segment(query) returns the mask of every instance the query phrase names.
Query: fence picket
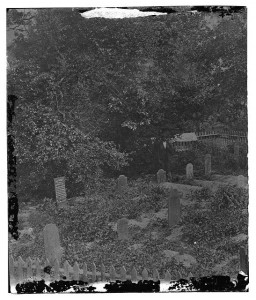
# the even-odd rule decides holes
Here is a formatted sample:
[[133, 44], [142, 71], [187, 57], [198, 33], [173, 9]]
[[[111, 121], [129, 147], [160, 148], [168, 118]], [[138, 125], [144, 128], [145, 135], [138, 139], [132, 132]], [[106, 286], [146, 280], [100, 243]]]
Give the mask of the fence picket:
[[187, 277], [188, 280], [191, 280], [189, 279], [193, 277], [193, 275], [190, 271]]
[[79, 277], [80, 271], [79, 266], [77, 262], [75, 262], [73, 266], [73, 280], [79, 281]]
[[21, 257], [22, 256], [19, 256], [18, 261], [18, 273], [17, 271], [18, 275], [17, 273], [18, 277], [18, 281], [20, 282], [23, 282], [24, 278], [24, 273], [23, 268], [25, 264], [25, 263]]
[[14, 266], [15, 262], [14, 264], [14, 260], [13, 256], [10, 256], [9, 259], [9, 272], [10, 278], [12, 281], [15, 277], [15, 273]]
[[153, 279], [154, 281], [158, 281], [160, 278], [159, 273], [156, 268], [154, 268], [153, 273]]
[[35, 277], [36, 275], [36, 280], [40, 281], [42, 279], [41, 268], [41, 262], [38, 257], [35, 262], [36, 272]]
[[70, 280], [70, 274], [69, 276], [70, 271], [69, 273], [70, 267], [69, 262], [66, 260], [64, 263], [64, 275], [66, 278], [64, 279], [69, 280]]
[[177, 271], [178, 275], [179, 278], [177, 279], [183, 279], [184, 276], [183, 275], [180, 271]]
[[94, 262], [92, 264], [92, 282], [93, 282], [97, 281], [96, 266]]
[[102, 262], [101, 267], [101, 281], [103, 281], [103, 283], [106, 279], [105, 271], [106, 271], [104, 264]]
[[240, 247], [240, 271], [242, 271], [246, 274], [248, 274], [248, 255], [246, 247]]
[[113, 265], [111, 265], [110, 270], [110, 279], [111, 281], [115, 281], [116, 279], [116, 273], [115, 269]]
[[56, 258], [54, 262], [54, 267], [53, 265], [54, 273], [54, 280], [58, 281], [60, 278], [60, 273], [59, 268], [60, 270], [59, 263], [59, 262], [57, 258]]
[[131, 281], [137, 281], [137, 271], [135, 267], [133, 267], [131, 273]]
[[167, 270], [165, 274], [164, 282], [165, 281], [166, 281], [170, 282], [171, 280], [171, 275], [168, 270]]
[[32, 264], [33, 262], [31, 258], [29, 256], [26, 262], [26, 266], [27, 272], [26, 276], [27, 274], [26, 278], [29, 280], [33, 280]]
[[146, 268], [144, 268], [142, 272], [142, 280], [148, 280], [148, 272]]
[[87, 268], [87, 264], [85, 263], [83, 263], [83, 279], [81, 279], [85, 282], [88, 282], [88, 276], [87, 271], [88, 273]]
[[126, 281], [126, 270], [124, 266], [122, 266], [120, 270], [120, 278], [122, 281]]

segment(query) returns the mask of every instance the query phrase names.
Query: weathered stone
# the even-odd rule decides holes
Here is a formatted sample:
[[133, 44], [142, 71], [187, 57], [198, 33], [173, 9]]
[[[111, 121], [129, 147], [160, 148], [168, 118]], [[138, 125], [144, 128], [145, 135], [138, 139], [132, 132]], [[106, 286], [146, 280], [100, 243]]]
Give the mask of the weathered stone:
[[189, 163], [188, 165], [187, 163], [186, 170], [186, 177], [188, 180], [193, 179], [193, 175], [194, 177], [193, 172], [193, 164]]
[[206, 176], [210, 176], [211, 174], [211, 154], [206, 154], [205, 157], [205, 174]]
[[44, 228], [44, 240], [45, 254], [47, 259], [49, 259], [50, 263], [53, 265], [56, 258], [57, 258], [60, 263], [63, 253], [63, 249], [60, 244], [59, 232], [57, 226], [54, 224], [47, 224]]
[[160, 169], [157, 173], [157, 180], [158, 184], [165, 182], [166, 182], [166, 171], [165, 171], [162, 169]]
[[246, 181], [244, 176], [243, 175], [239, 175], [237, 178], [237, 184], [239, 188], [247, 186], [246, 185]]
[[120, 175], [118, 178], [118, 191], [121, 192], [126, 190], [128, 186], [127, 181], [127, 177], [123, 175]]
[[121, 218], [123, 219], [118, 220], [117, 225], [118, 239], [121, 240], [125, 240], [129, 239], [128, 232], [128, 226], [129, 220], [125, 218]]
[[58, 178], [54, 178], [55, 188], [56, 196], [56, 200], [59, 207], [66, 207], [67, 205], [67, 198], [65, 186], [65, 177], [60, 177]]
[[180, 193], [175, 189], [174, 189], [170, 191], [170, 196], [168, 200], [168, 221], [169, 227], [171, 227], [177, 224], [180, 220], [181, 215], [180, 202]]

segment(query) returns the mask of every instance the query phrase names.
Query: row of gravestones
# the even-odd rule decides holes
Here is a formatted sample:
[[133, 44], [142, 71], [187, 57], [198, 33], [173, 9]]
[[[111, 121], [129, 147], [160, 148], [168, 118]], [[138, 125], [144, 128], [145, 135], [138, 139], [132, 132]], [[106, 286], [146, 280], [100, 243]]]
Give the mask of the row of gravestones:
[[[60, 244], [60, 240], [58, 228], [55, 224], [49, 224], [45, 226], [43, 234], [44, 236], [44, 240], [45, 254], [47, 259], [53, 264], [56, 257], [60, 261], [64, 253], [63, 249]], [[174, 226], [180, 222], [181, 214], [180, 193], [175, 189], [170, 190], [170, 195], [168, 199], [168, 224], [170, 228]], [[129, 240], [129, 231], [128, 229], [129, 221], [126, 217], [118, 220], [117, 225], [118, 240]]]
[[[67, 197], [65, 187], [65, 177], [60, 177], [54, 179], [55, 184], [56, 198], [59, 207], [65, 207], [67, 204]], [[127, 188], [128, 187], [127, 178], [125, 175], [121, 175], [118, 177], [117, 184], [117, 188], [119, 192], [124, 192]], [[211, 168], [211, 155], [206, 153], [205, 158], [205, 174], [206, 176], [210, 176], [212, 171]], [[186, 178], [189, 180], [193, 179], [194, 175], [193, 168], [193, 164], [189, 163], [186, 167]], [[166, 182], [166, 173], [167, 172], [162, 169], [160, 169], [157, 173], [157, 182], [159, 183]], [[237, 183], [239, 187], [243, 187], [246, 185], [246, 181], [244, 176], [239, 174], [238, 178], [238, 182]]]
[[[211, 170], [211, 156], [210, 154], [206, 154], [205, 157], [205, 174], [206, 176], [210, 176], [212, 171]], [[193, 170], [193, 164], [189, 163], [186, 167], [186, 179], [190, 180], [193, 179], [194, 175]], [[166, 182], [166, 171], [165, 171], [162, 169], [160, 169], [157, 173], [157, 182], [160, 183]], [[237, 183], [238, 187], [243, 188], [241, 187], [246, 187], [247, 183], [247, 182], [246, 178], [242, 175], [238, 175], [240, 176], [237, 176]]]
[[[206, 154], [205, 157], [205, 175], [208, 176], [211, 174], [211, 156], [210, 154]], [[193, 165], [192, 163], [188, 163], [186, 167], [186, 178], [189, 180], [193, 179], [194, 175], [193, 170]], [[160, 183], [166, 182], [166, 171], [165, 171], [162, 169], [160, 169], [157, 173], [157, 182]], [[170, 177], [170, 174], [169, 175]]]

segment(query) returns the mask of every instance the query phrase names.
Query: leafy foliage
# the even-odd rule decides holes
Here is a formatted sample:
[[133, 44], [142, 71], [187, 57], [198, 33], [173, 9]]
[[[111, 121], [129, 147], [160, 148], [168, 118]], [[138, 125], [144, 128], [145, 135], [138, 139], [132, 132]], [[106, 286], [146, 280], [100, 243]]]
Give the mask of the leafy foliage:
[[[126, 152], [133, 159], [124, 171], [138, 174], [151, 172], [150, 167], [154, 158], [152, 138], [161, 138], [167, 130], [169, 137], [181, 132], [210, 128], [218, 123], [230, 129], [247, 130], [246, 83], [246, 11], [222, 18], [217, 15], [195, 14], [174, 14], [159, 17], [116, 20], [110, 19], [85, 19], [70, 9], [46, 9], [30, 12], [25, 10], [22, 14], [13, 9], [9, 11], [8, 22], [12, 25], [26, 23], [26, 32], [17, 31], [17, 36], [13, 44], [8, 48], [11, 58], [8, 79], [9, 89], [16, 93], [22, 101], [22, 105], [32, 105], [32, 110], [35, 101], [48, 108], [65, 124], [72, 125], [82, 131], [85, 135], [89, 133], [103, 141], [112, 141], [120, 152]], [[29, 130], [23, 132], [29, 137]], [[41, 152], [45, 151], [45, 144]]]
[[[205, 190], [202, 190], [203, 195], [200, 195], [201, 191], [197, 191], [192, 197], [197, 201], [194, 205], [196, 209], [193, 214], [189, 213], [184, 218], [185, 227], [183, 231], [184, 233], [184, 237], [191, 243], [197, 242], [196, 243], [213, 245], [215, 246], [226, 239], [239, 233], [247, 234], [248, 219], [248, 215], [243, 212], [247, 210], [248, 202], [248, 195], [244, 189], [240, 189], [232, 186], [221, 187], [209, 196], [209, 191], [205, 195]], [[201, 206], [204, 205], [204, 210], [198, 210], [198, 206]], [[203, 202], [201, 197], [205, 198]], [[193, 212], [193, 206], [191, 209]]]

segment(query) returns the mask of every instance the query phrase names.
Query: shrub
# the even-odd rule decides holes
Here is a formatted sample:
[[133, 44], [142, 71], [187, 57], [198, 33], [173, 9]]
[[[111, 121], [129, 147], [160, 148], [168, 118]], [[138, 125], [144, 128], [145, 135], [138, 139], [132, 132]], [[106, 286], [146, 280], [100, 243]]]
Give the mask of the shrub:
[[[183, 230], [185, 239], [191, 243], [197, 242], [208, 243], [215, 246], [217, 242], [219, 242], [228, 237], [230, 237], [239, 233], [243, 233], [247, 234], [248, 220], [248, 216], [241, 211], [247, 208], [248, 200], [248, 194], [245, 190], [230, 186], [226, 186], [224, 187], [220, 187], [216, 192], [209, 196], [208, 200], [205, 204], [204, 209], [198, 209], [201, 204], [206, 192], [206, 190], [198, 191], [191, 197], [196, 200], [195, 206], [190, 207], [184, 219], [184, 226]], [[201, 191], [202, 193], [201, 197], [197, 198]]]

